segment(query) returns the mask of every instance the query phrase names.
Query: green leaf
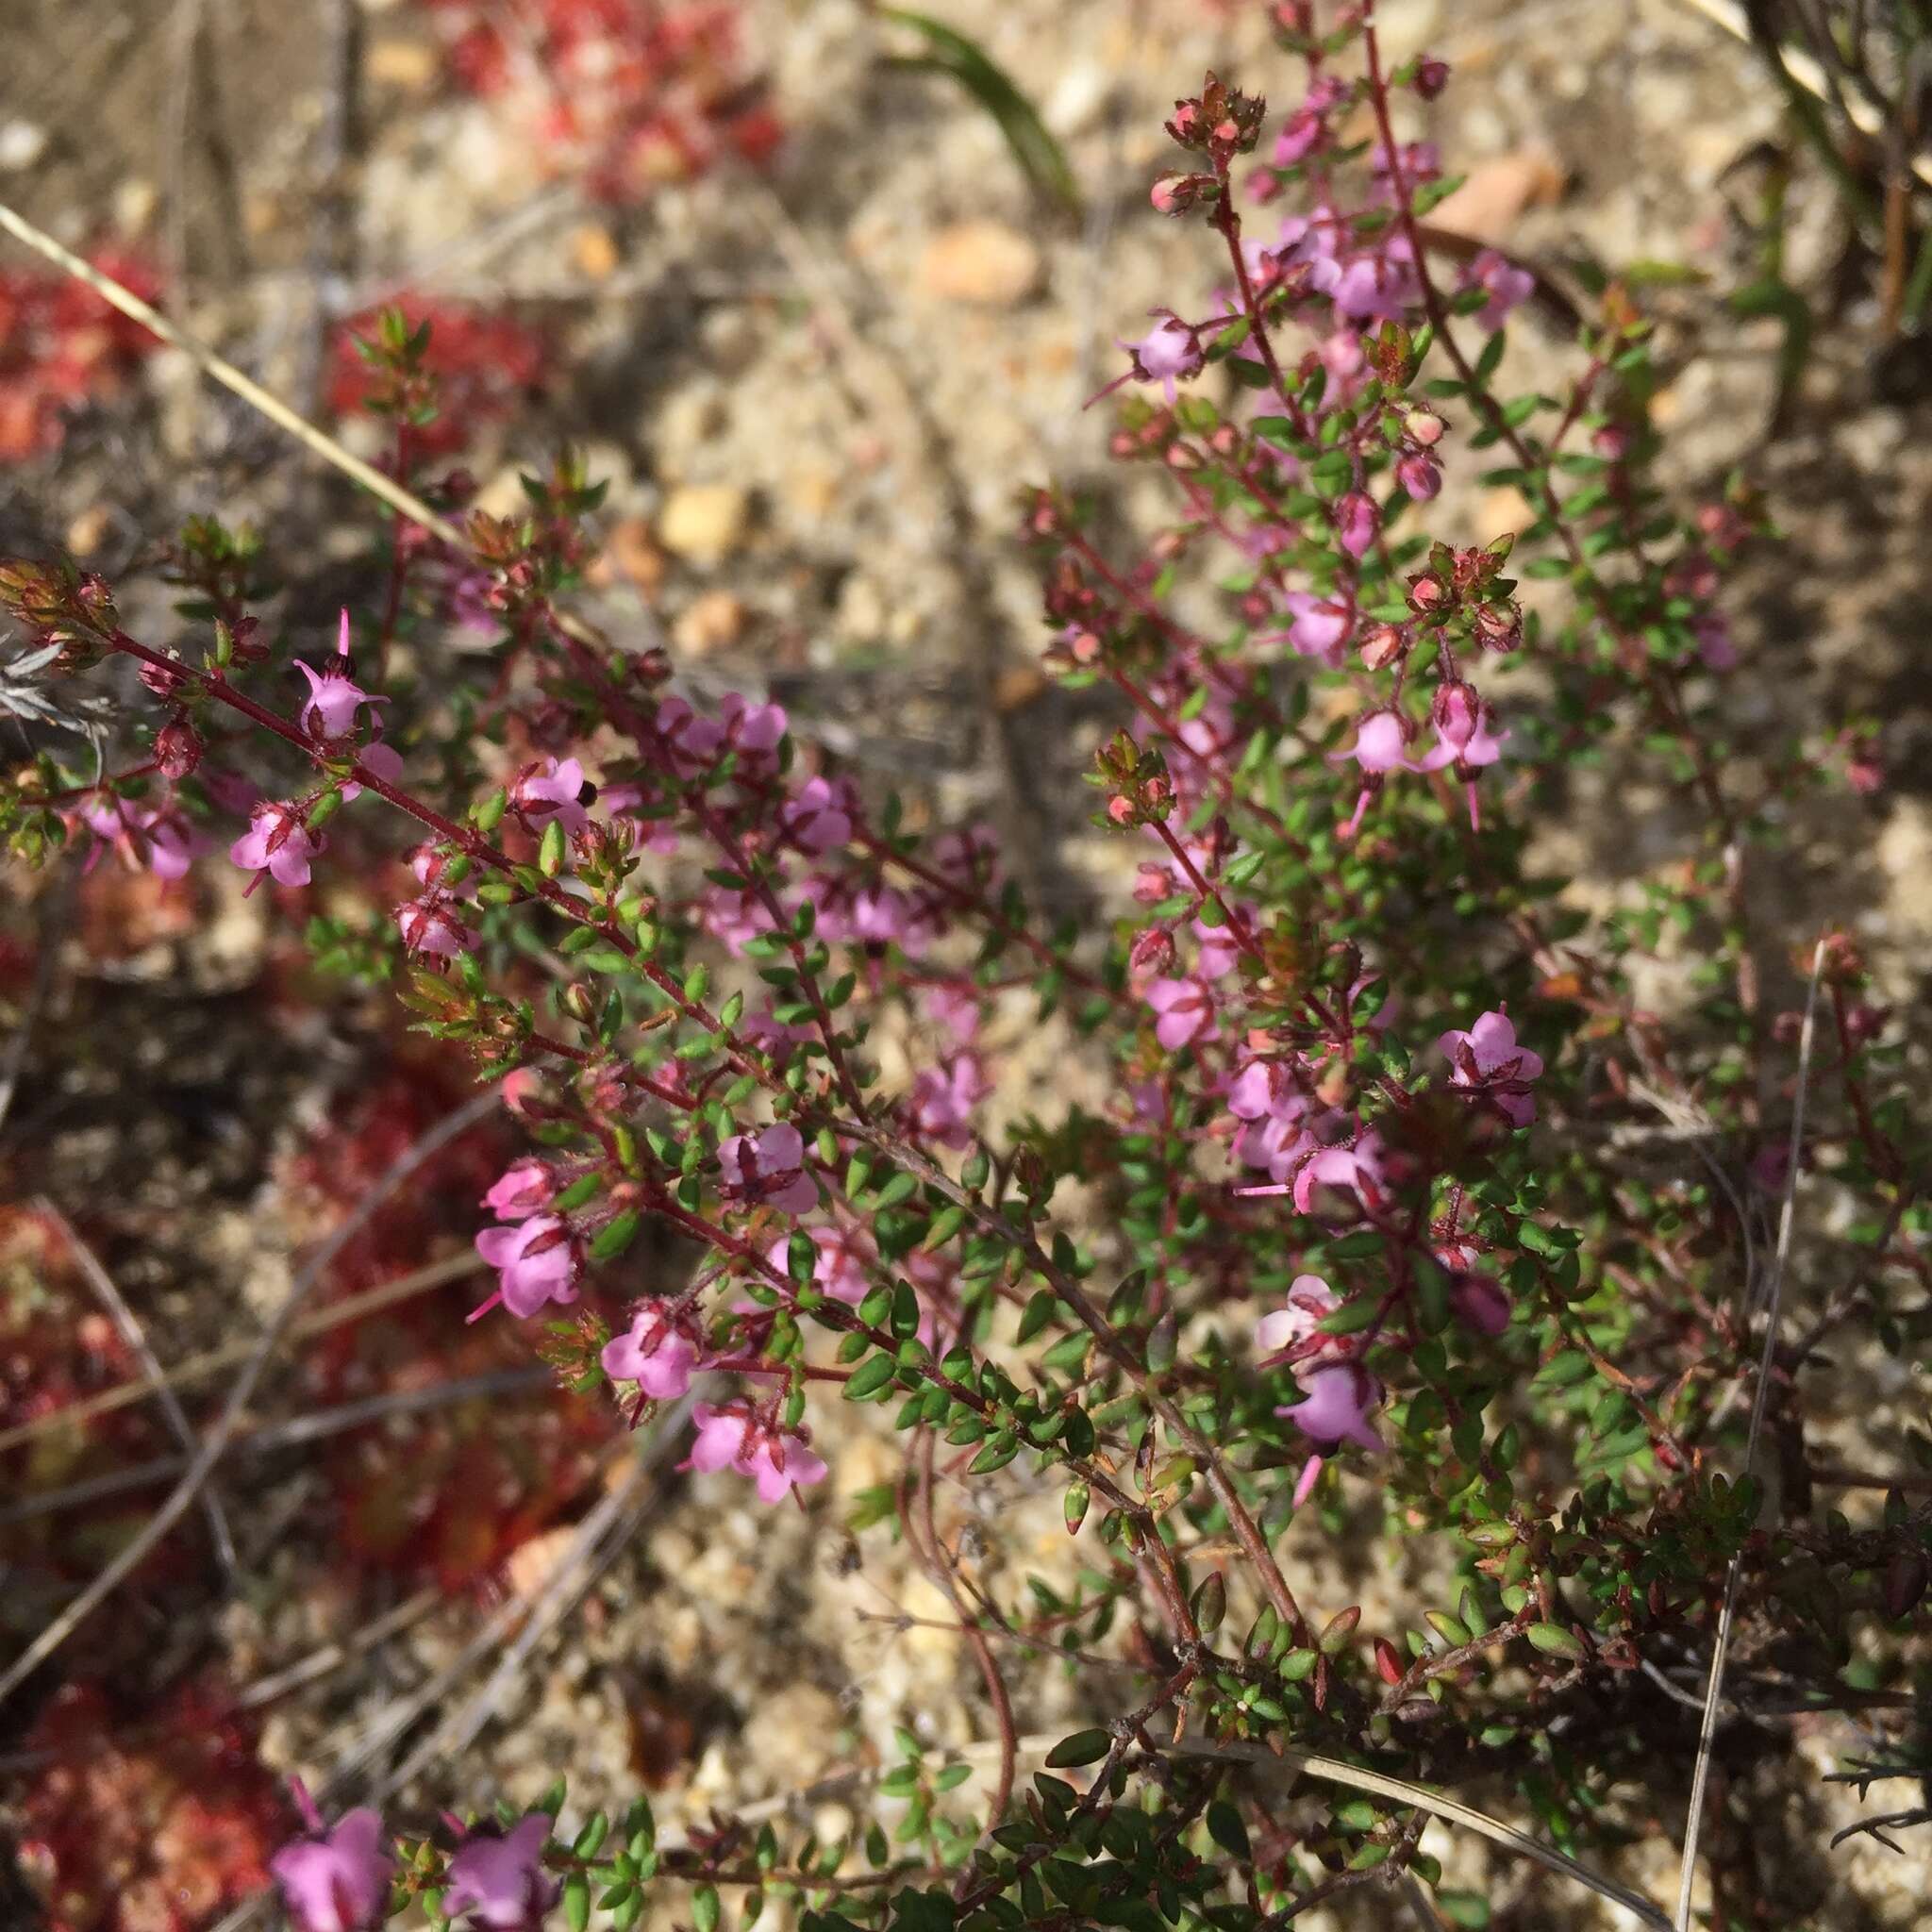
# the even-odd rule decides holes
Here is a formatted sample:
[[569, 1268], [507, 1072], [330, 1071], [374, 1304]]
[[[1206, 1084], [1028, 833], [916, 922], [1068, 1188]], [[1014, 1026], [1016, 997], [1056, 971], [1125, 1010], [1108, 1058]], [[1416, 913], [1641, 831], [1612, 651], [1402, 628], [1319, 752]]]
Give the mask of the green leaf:
[[1525, 1634], [1532, 1646], [1543, 1653], [1574, 1661], [1581, 1661], [1586, 1654], [1584, 1646], [1574, 1634], [1559, 1625], [1541, 1623], [1529, 1625]]
[[1252, 1857], [1248, 1836], [1240, 1813], [1232, 1805], [1223, 1801], [1217, 1801], [1207, 1807], [1206, 1821], [1209, 1833], [1215, 1843], [1234, 1857], [1246, 1863]]
[[1111, 1744], [1109, 1734], [1104, 1729], [1095, 1727], [1078, 1732], [1063, 1740], [1050, 1751], [1044, 1761], [1048, 1768], [1062, 1768], [1083, 1766], [1099, 1760], [1107, 1756]]
[[1062, 150], [1013, 80], [972, 40], [948, 25], [915, 11], [882, 7], [880, 16], [910, 30], [924, 41], [927, 52], [921, 56], [891, 58], [888, 64], [900, 70], [943, 74], [957, 82], [995, 122], [1026, 180], [1041, 199], [1074, 216], [1082, 211], [1078, 186]]
[[881, 1353], [874, 1356], [854, 1372], [844, 1384], [843, 1398], [854, 1402], [866, 1401], [887, 1387], [893, 1380], [896, 1365], [891, 1356]]
[[590, 1244], [589, 1254], [591, 1259], [599, 1262], [614, 1258], [624, 1253], [635, 1237], [641, 1224], [641, 1215], [635, 1210], [626, 1210], [614, 1218], [603, 1227]]

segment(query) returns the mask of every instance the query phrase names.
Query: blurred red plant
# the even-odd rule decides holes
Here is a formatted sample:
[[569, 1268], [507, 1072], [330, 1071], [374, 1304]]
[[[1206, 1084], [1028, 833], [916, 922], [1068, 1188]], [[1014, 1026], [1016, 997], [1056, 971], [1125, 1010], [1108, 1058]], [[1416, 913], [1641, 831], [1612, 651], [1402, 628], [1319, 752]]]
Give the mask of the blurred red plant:
[[[480, 425], [508, 418], [541, 389], [550, 356], [544, 335], [508, 313], [474, 305], [406, 295], [395, 305], [412, 327], [427, 321], [430, 330], [422, 367], [435, 380], [434, 414], [409, 420], [410, 445], [418, 456], [446, 456], [473, 441]], [[328, 389], [328, 407], [339, 417], [350, 416], [384, 399], [392, 384], [357, 345], [376, 336], [379, 313], [372, 309], [349, 319], [337, 332]]]
[[711, 4], [662, 5], [657, 0], [516, 0], [499, 7], [477, 0], [424, 0], [449, 25], [448, 64], [457, 82], [478, 95], [524, 100], [540, 140], [566, 170], [584, 169], [591, 192], [614, 201], [641, 200], [660, 183], [697, 175], [727, 154], [761, 165], [774, 150], [784, 131], [741, 58], [739, 16], [734, 7]]
[[26, 1740], [30, 1751], [53, 1753], [54, 1760], [32, 1783], [21, 1803], [20, 1869], [44, 1904], [47, 1932], [196, 1932], [268, 1883], [267, 1860], [289, 1828], [289, 1812], [275, 1781], [258, 1761], [255, 1724], [231, 1713], [228, 1695], [216, 1684], [187, 1684], [146, 1717], [142, 1741], [108, 1742], [121, 1714], [97, 1686], [70, 1683], [53, 1694]]
[[[537, 1389], [509, 1401], [485, 1394], [328, 1439], [317, 1451], [336, 1515], [339, 1561], [433, 1582], [453, 1592], [486, 1582], [520, 1545], [552, 1525], [592, 1479], [600, 1448], [615, 1435], [616, 1419], [557, 1390]], [[501, 1324], [464, 1325], [451, 1320], [451, 1298], [480, 1299], [481, 1288], [466, 1283], [404, 1301], [320, 1335], [304, 1347], [303, 1371], [312, 1399], [328, 1404], [420, 1390], [527, 1365], [528, 1354]], [[425, 1132], [458, 1103], [450, 1067], [408, 1049], [345, 1116], [328, 1123], [287, 1167], [291, 1196], [321, 1207], [320, 1224], [334, 1225], [358, 1206]], [[491, 1122], [460, 1136], [383, 1205], [337, 1259], [322, 1290], [324, 1305], [417, 1269], [456, 1244], [505, 1158], [506, 1135]]]
[[[78, 405], [113, 391], [158, 344], [156, 339], [74, 278], [53, 272], [0, 271], [0, 462], [18, 462], [57, 450], [64, 439], [64, 413]], [[159, 283], [141, 262], [116, 254], [97, 251], [92, 258], [100, 268], [150, 302], [158, 298]]]

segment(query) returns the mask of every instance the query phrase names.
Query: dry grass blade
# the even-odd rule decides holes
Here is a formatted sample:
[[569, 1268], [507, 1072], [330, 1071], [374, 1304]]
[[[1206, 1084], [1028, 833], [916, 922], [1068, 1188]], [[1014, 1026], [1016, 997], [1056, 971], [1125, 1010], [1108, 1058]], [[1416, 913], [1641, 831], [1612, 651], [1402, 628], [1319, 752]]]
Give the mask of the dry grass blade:
[[[140, 1321], [102, 1262], [58, 1207], [45, 1196], [36, 1197], [33, 1210], [59, 1228], [94, 1292], [142, 1367], [162, 1412], [184, 1453], [192, 1457], [197, 1446], [193, 1429], [174, 1390], [169, 1386]], [[235, 1546], [220, 1500], [210, 1491], [204, 1492], [200, 1503], [218, 1561], [231, 1588], [238, 1582]]]
[[1465, 1828], [1577, 1884], [1624, 1908], [1641, 1924], [1661, 1932], [1672, 1932], [1671, 1921], [1655, 1904], [1512, 1826], [1426, 1786], [1338, 1760], [1288, 1749], [1278, 1757], [1259, 1744], [1184, 1742], [1175, 1748], [1191, 1755], [1224, 1758], [1254, 1764], [1286, 1766], [1316, 1779], [1413, 1807]]
[[[1784, 69], [1793, 82], [1818, 100], [1840, 105], [1855, 127], [1868, 138], [1877, 138], [1883, 131], [1882, 117], [1871, 102], [1856, 92], [1837, 101], [1826, 75], [1816, 59], [1799, 49], [1787, 46], [1779, 50]], [[1753, 38], [1747, 10], [1735, 0], [1686, 0], [1689, 7], [1740, 42], [1750, 43]], [[1911, 158], [1912, 172], [1925, 184], [1932, 187], [1932, 157], [1918, 154]]]
[[[163, 1388], [176, 1390], [246, 1360], [256, 1345], [253, 1339], [192, 1356], [157, 1376], [125, 1382], [42, 1415], [0, 1434], [0, 1453], [56, 1429], [78, 1425], [99, 1415], [141, 1401]], [[292, 1323], [287, 1334], [291, 1341], [320, 1334], [425, 1291], [483, 1271], [487, 1265], [474, 1249], [433, 1262]]]
[[[1817, 997], [1827, 941], [1822, 937], [1815, 946], [1798, 1050], [1789, 1160], [1775, 1247], [1766, 1294], [1765, 1332], [1747, 1431], [1744, 1468], [1748, 1474], [1755, 1461], [1767, 1406], [1777, 1339], [1784, 1278], [1792, 1237], [1797, 1179], [1800, 1171], [1809, 1073], [1814, 1044]], [[1674, 1932], [1690, 1932], [1696, 1857], [1740, 1569], [1740, 1558], [1734, 1557], [1727, 1569], [1703, 1709], [1685, 1833]]]
[[422, 1137], [324, 1243], [298, 1274], [257, 1341], [217, 1418], [178, 1483], [142, 1529], [23, 1651], [0, 1676], [0, 1703], [9, 1697], [141, 1564], [191, 1506], [239, 1428], [244, 1411], [277, 1344], [302, 1303], [343, 1248], [362, 1229], [387, 1197], [441, 1148], [500, 1104], [494, 1087], [459, 1108]]
[[400, 514], [460, 552], [472, 548], [464, 532], [394, 480], [354, 455], [235, 366], [175, 326], [141, 297], [64, 246], [5, 203], [0, 201], [0, 228], [92, 289], [114, 308], [189, 357], [201, 370]]

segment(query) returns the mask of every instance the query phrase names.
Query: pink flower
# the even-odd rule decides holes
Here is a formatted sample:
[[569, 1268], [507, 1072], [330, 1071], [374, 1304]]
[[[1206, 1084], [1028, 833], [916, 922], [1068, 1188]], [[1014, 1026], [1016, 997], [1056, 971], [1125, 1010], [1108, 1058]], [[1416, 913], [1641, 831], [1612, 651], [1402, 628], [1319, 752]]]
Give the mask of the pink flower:
[[1334, 760], [1352, 757], [1365, 775], [1379, 777], [1392, 771], [1424, 769], [1408, 759], [1407, 727], [1399, 713], [1385, 709], [1372, 712], [1358, 722], [1357, 742], [1347, 753], [1330, 755]]
[[969, 1053], [955, 1056], [943, 1069], [925, 1069], [916, 1076], [909, 1101], [910, 1124], [915, 1135], [955, 1148], [963, 1148], [971, 1143], [970, 1115], [991, 1089], [976, 1057]]
[[546, 1874], [541, 1861], [553, 1824], [543, 1812], [530, 1812], [506, 1834], [477, 1833], [471, 1836], [451, 1858], [441, 1907], [452, 1924], [466, 1919], [471, 1925], [492, 1928], [492, 1932], [536, 1932], [560, 1892], [560, 1883]]
[[944, 832], [932, 842], [931, 855], [934, 869], [946, 878], [963, 887], [985, 887], [997, 882], [999, 855], [997, 836], [989, 825], [974, 824]]
[[[1209, 926], [1197, 917], [1191, 928], [1199, 944], [1195, 971], [1202, 978], [1214, 979], [1222, 977], [1238, 964], [1241, 949], [1231, 925]], [[1261, 924], [1257, 908], [1248, 902], [1239, 902], [1232, 908], [1236, 915], [1252, 933]]]
[[1398, 243], [1391, 242], [1385, 253], [1359, 255], [1343, 266], [1325, 291], [1339, 314], [1357, 323], [1367, 320], [1399, 320], [1419, 299], [1419, 290], [1408, 263], [1397, 258]]
[[1482, 329], [1491, 333], [1503, 327], [1511, 312], [1535, 292], [1535, 276], [1493, 249], [1483, 249], [1469, 264], [1462, 275], [1460, 286], [1465, 289], [1482, 286], [1489, 293], [1489, 301], [1479, 313], [1478, 324]]
[[763, 1423], [739, 1408], [719, 1409], [702, 1402], [694, 1407], [693, 1417], [697, 1433], [687, 1466], [706, 1474], [730, 1468], [756, 1480], [759, 1498], [768, 1504], [780, 1502], [788, 1491], [819, 1483], [828, 1474], [825, 1463], [808, 1449], [804, 1433]]
[[1367, 1415], [1382, 1397], [1382, 1388], [1377, 1379], [1353, 1361], [1338, 1361], [1318, 1366], [1303, 1363], [1294, 1372], [1306, 1397], [1300, 1403], [1277, 1409], [1315, 1442], [1334, 1445], [1344, 1440], [1354, 1441], [1372, 1453], [1381, 1450], [1381, 1441]]
[[726, 744], [738, 752], [741, 768], [756, 764], [769, 763], [784, 737], [788, 723], [787, 713], [778, 704], [754, 704], [738, 692], [727, 692], [720, 703], [720, 718]]
[[672, 695], [658, 702], [655, 722], [675, 771], [684, 777], [694, 776], [709, 768], [716, 758], [724, 736], [715, 721], [701, 717], [683, 700]]
[[1256, 1342], [1267, 1354], [1276, 1355], [1321, 1333], [1319, 1324], [1340, 1305], [1338, 1297], [1320, 1275], [1305, 1273], [1294, 1277], [1290, 1287], [1287, 1306], [1265, 1316], [1256, 1328]]
[[1433, 457], [1422, 451], [1410, 451], [1400, 457], [1396, 464], [1396, 479], [1409, 498], [1417, 503], [1429, 501], [1439, 494], [1442, 486], [1441, 471]]
[[[361, 746], [357, 755], [358, 767], [371, 776], [384, 783], [393, 785], [402, 777], [404, 767], [402, 757], [391, 746], [378, 741]], [[350, 802], [359, 796], [365, 788], [354, 779], [341, 783], [341, 793], [344, 802]]]
[[1701, 660], [1707, 668], [1718, 672], [1725, 672], [1735, 668], [1739, 660], [1738, 652], [1728, 624], [1722, 615], [1707, 613], [1692, 619], [1691, 627]]
[[501, 1222], [514, 1222], [523, 1220], [546, 1208], [555, 1192], [553, 1178], [543, 1163], [531, 1158], [515, 1162], [491, 1186], [482, 1202]]
[[401, 904], [395, 910], [401, 935], [410, 954], [450, 958], [474, 950], [479, 936], [459, 918], [455, 899], [445, 891], [432, 891], [420, 898]]
[[1536, 1119], [1536, 1107], [1528, 1088], [1544, 1071], [1541, 1057], [1518, 1045], [1512, 1023], [1502, 1010], [1482, 1013], [1468, 1031], [1453, 1029], [1442, 1033], [1437, 1044], [1452, 1062], [1451, 1085], [1459, 1091], [1489, 1098], [1513, 1126], [1526, 1126]]
[[1321, 658], [1330, 669], [1339, 668], [1354, 624], [1354, 609], [1345, 600], [1322, 598], [1307, 592], [1291, 591], [1283, 599], [1293, 619], [1286, 634], [1291, 646], [1300, 656]]
[[295, 667], [308, 680], [309, 695], [300, 710], [302, 725], [314, 739], [326, 740], [346, 736], [356, 728], [358, 708], [365, 705], [373, 708], [389, 702], [387, 698], [366, 692], [354, 681], [345, 664], [330, 664], [320, 673], [305, 661], [295, 660]]
[[575, 1249], [563, 1221], [554, 1214], [533, 1215], [517, 1224], [485, 1229], [475, 1237], [475, 1246], [485, 1261], [499, 1272], [499, 1290], [468, 1318], [475, 1321], [499, 1299], [518, 1319], [526, 1319], [551, 1301], [566, 1306], [576, 1299]]
[[1464, 1324], [1477, 1334], [1492, 1339], [1504, 1333], [1509, 1325], [1511, 1312], [1509, 1299], [1492, 1276], [1471, 1274], [1456, 1283], [1450, 1293], [1451, 1306]]
[[[1278, 1358], [1291, 1352], [1299, 1357], [1292, 1369], [1306, 1399], [1274, 1411], [1291, 1419], [1314, 1441], [1330, 1445], [1350, 1439], [1374, 1452], [1382, 1445], [1367, 1419], [1367, 1410], [1381, 1398], [1381, 1386], [1350, 1358], [1355, 1345], [1349, 1339], [1325, 1335], [1319, 1324], [1340, 1306], [1340, 1299], [1321, 1276], [1303, 1273], [1291, 1281], [1287, 1305], [1264, 1317], [1256, 1329], [1257, 1345]], [[1296, 1490], [1296, 1507], [1304, 1500], [1320, 1472], [1319, 1466], [1305, 1470]]]
[[1218, 1037], [1212, 991], [1204, 979], [1188, 977], [1156, 979], [1145, 990], [1144, 997], [1158, 1016], [1155, 1029], [1158, 1043], [1170, 1052], [1177, 1052], [1198, 1039], [1210, 1040]]
[[1424, 761], [1430, 769], [1454, 761], [1459, 775], [1467, 776], [1467, 768], [1478, 768], [1494, 762], [1502, 756], [1502, 745], [1509, 734], [1494, 734], [1490, 730], [1488, 706], [1470, 686], [1458, 682], [1442, 685], [1433, 704], [1431, 715], [1440, 742]]
[[158, 878], [172, 881], [187, 874], [199, 843], [192, 827], [181, 814], [158, 807], [139, 820], [139, 832], [146, 849], [148, 866]]
[[309, 832], [298, 808], [286, 803], [268, 801], [255, 806], [250, 830], [231, 844], [230, 857], [235, 865], [260, 874], [264, 870], [282, 887], [302, 887], [310, 883], [310, 860], [325, 848], [327, 841]]
[[1305, 105], [1290, 116], [1277, 136], [1273, 155], [1273, 164], [1279, 169], [1293, 166], [1326, 143], [1327, 128], [1321, 114]]
[[794, 797], [785, 803], [780, 815], [785, 831], [804, 852], [815, 856], [844, 846], [851, 839], [853, 824], [848, 789], [816, 774], [805, 783]]
[[312, 1832], [283, 1846], [271, 1860], [270, 1869], [282, 1890], [297, 1932], [370, 1932], [386, 1914], [395, 1859], [381, 1847], [382, 1826], [378, 1812], [365, 1807], [345, 1812], [331, 1830], [324, 1832], [312, 1807], [308, 1807]]
[[[877, 1259], [875, 1247], [862, 1229], [837, 1224], [802, 1229], [813, 1241], [816, 1256], [811, 1281], [819, 1291], [848, 1306], [858, 1306], [870, 1291], [867, 1268]], [[767, 1249], [767, 1261], [781, 1274], [788, 1271], [790, 1240], [781, 1238]]]
[[1379, 527], [1379, 516], [1374, 500], [1363, 491], [1350, 491], [1337, 502], [1334, 512], [1338, 539], [1343, 550], [1352, 558], [1359, 558], [1374, 545]]
[[1206, 360], [1197, 334], [1170, 310], [1156, 310], [1151, 312], [1161, 318], [1142, 339], [1119, 343], [1132, 358], [1132, 375], [1137, 381], [1160, 383], [1170, 407], [1177, 400], [1176, 380], [1198, 375]]
[[566, 835], [573, 835], [587, 825], [588, 818], [581, 800], [586, 779], [579, 760], [548, 757], [524, 769], [510, 790], [510, 806], [533, 827], [542, 827], [553, 818], [560, 822]]
[[362, 706], [376, 707], [390, 702], [386, 697], [369, 694], [354, 682], [350, 657], [350, 622], [346, 608], [341, 613], [337, 658], [320, 673], [304, 661], [296, 660], [295, 666], [308, 679], [310, 693], [300, 713], [304, 728], [318, 741], [346, 736], [356, 728], [358, 711]]
[[980, 1000], [967, 988], [940, 985], [924, 988], [921, 994], [921, 1005], [928, 1021], [962, 1044], [973, 1040], [977, 1034], [981, 1019]]
[[702, 1357], [699, 1348], [685, 1325], [666, 1315], [660, 1306], [646, 1303], [637, 1309], [629, 1332], [608, 1342], [600, 1357], [603, 1371], [614, 1380], [636, 1382], [641, 1394], [653, 1400], [674, 1399], [686, 1393]]
[[817, 1205], [817, 1190], [804, 1165], [804, 1144], [798, 1130], [788, 1123], [777, 1123], [753, 1135], [740, 1134], [729, 1137], [720, 1144], [721, 1186], [727, 1196], [742, 1206], [769, 1205], [792, 1215], [808, 1212]]

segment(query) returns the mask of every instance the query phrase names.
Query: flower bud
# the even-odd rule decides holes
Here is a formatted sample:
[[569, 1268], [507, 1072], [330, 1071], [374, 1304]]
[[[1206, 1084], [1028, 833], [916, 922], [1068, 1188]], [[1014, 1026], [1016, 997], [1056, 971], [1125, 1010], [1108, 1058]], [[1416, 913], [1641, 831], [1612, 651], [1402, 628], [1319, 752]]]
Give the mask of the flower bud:
[[184, 716], [175, 716], [157, 735], [153, 748], [158, 768], [167, 778], [175, 779], [190, 775], [200, 763], [206, 747], [203, 740]]
[[1441, 418], [1428, 410], [1418, 409], [1408, 414], [1404, 423], [1405, 432], [1411, 441], [1425, 449], [1433, 447], [1444, 433], [1445, 425]]
[[1384, 624], [1374, 626], [1364, 634], [1359, 648], [1362, 662], [1369, 670], [1379, 670], [1396, 660], [1407, 647], [1403, 632], [1394, 625]]
[[137, 675], [142, 686], [156, 696], [165, 700], [174, 700], [179, 696], [184, 681], [181, 673], [169, 666], [139, 660]]
[[1440, 96], [1448, 84], [1450, 70], [1447, 62], [1436, 57], [1424, 56], [1418, 60], [1414, 77], [1414, 86], [1417, 93], [1424, 101], [1432, 101]]
[[1130, 948], [1130, 966], [1133, 972], [1165, 975], [1172, 970], [1175, 958], [1175, 948], [1171, 931], [1163, 925], [1154, 925], [1138, 934]]
[[1407, 495], [1415, 502], [1426, 502], [1438, 495], [1441, 488], [1441, 473], [1433, 458], [1422, 452], [1411, 452], [1399, 458], [1396, 467], [1397, 479]]

